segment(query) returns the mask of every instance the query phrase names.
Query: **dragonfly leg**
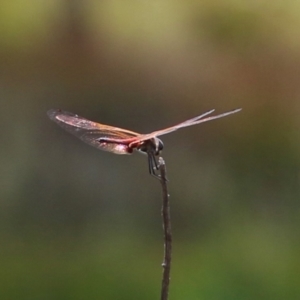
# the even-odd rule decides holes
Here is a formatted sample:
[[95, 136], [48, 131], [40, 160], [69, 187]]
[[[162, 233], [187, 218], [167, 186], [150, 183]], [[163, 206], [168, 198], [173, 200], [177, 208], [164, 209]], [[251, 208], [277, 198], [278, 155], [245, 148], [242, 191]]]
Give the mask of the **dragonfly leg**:
[[156, 174], [156, 171], [159, 169], [158, 164], [155, 158], [155, 155], [151, 152], [146, 153], [148, 154], [148, 160], [149, 172], [150, 174], [158, 179], [160, 179], [160, 175]]

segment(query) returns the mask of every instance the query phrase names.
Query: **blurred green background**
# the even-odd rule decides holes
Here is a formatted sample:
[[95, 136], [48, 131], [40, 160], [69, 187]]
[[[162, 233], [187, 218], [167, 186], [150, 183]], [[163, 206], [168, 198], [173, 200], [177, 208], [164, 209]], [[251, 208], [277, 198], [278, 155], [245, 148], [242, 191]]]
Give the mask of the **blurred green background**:
[[133, 299], [159, 299], [163, 249], [160, 211], [161, 205], [161, 190], [158, 182], [148, 174], [146, 157], [141, 155], [119, 156], [99, 151], [88, 146], [64, 131], [47, 118], [46, 111], [51, 108], [59, 108], [73, 112], [89, 119], [145, 133], [174, 124], [215, 108], [218, 114], [241, 106], [244, 111], [229, 117], [182, 130], [163, 137], [165, 149], [163, 154], [168, 170], [174, 244], [170, 300], [300, 299], [300, 242], [299, 238], [300, 214], [300, 137], [300, 74], [300, 1], [199, 1], [87, 0], [25, 1], [15, 0], [0, 2], [0, 120], [1, 124], [0, 171], [0, 300]]

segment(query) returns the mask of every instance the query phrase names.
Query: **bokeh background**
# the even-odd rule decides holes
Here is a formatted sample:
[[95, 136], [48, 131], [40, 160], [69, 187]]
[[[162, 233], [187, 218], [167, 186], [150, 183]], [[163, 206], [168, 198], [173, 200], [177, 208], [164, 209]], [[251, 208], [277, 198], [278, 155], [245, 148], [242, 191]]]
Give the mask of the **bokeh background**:
[[4, 300], [115, 299], [159, 299], [163, 249], [160, 211], [161, 205], [161, 190], [158, 182], [148, 174], [146, 157], [142, 155], [119, 156], [99, 151], [79, 141], [47, 118], [46, 111], [51, 108], [59, 108], [73, 112], [92, 120], [145, 133], [174, 124], [214, 108], [220, 113], [239, 107], [244, 109], [238, 114], [195, 127], [190, 127], [163, 137], [165, 148], [163, 153], [168, 170], [174, 244], [170, 300], [299, 299], [300, 289], [300, 198], [300, 137], [300, 76], [299, 1], [205, 1], [83, 0], [25, 1], [15, 0], [0, 2], [0, 120], [1, 126], [0, 169], [0, 298]]

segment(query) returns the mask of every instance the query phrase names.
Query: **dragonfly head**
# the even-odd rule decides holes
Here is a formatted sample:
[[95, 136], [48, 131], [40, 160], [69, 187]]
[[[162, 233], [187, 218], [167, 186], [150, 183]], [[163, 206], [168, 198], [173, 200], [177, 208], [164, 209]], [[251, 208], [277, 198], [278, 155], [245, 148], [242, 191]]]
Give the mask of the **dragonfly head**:
[[151, 138], [153, 139], [145, 140], [139, 147], [138, 145], [138, 150], [145, 153], [152, 153], [152, 155], [158, 156], [163, 148], [164, 147], [163, 143], [160, 139], [156, 138]]

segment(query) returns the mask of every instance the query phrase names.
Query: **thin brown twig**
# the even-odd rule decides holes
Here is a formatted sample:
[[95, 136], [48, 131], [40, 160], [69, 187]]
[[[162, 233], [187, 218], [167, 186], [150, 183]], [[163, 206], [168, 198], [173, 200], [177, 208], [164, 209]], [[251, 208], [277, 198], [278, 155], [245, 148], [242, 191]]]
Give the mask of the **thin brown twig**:
[[164, 240], [164, 257], [162, 265], [163, 269], [163, 273], [161, 293], [161, 300], [168, 300], [169, 289], [170, 279], [171, 259], [172, 245], [172, 234], [171, 230], [170, 209], [169, 196], [167, 186], [166, 166], [164, 161], [162, 157], [160, 157], [159, 162], [160, 180], [162, 188], [162, 195], [163, 199], [162, 210], [161, 210], [163, 222]]

